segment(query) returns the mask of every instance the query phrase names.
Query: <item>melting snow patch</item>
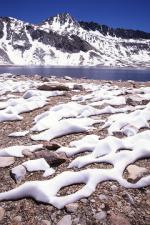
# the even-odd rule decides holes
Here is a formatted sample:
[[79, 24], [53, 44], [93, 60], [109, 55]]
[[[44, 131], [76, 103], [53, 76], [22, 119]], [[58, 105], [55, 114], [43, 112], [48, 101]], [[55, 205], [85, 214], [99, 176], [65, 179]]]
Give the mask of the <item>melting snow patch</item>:
[[22, 157], [24, 156], [22, 152], [23, 152], [23, 151], [28, 149], [31, 153], [32, 152], [39, 150], [43, 148], [43, 145], [41, 144], [37, 145], [25, 146], [24, 145], [16, 146], [12, 146], [1, 149], [0, 150], [0, 156], [4, 157], [6, 156], [7, 158], [7, 156]]
[[51, 97], [60, 96], [64, 94], [64, 92], [62, 91], [48, 91], [34, 90], [28, 90], [23, 96], [24, 99], [28, 99], [32, 97], [38, 96], [42, 96], [46, 98]]
[[49, 165], [44, 158], [40, 158], [40, 159], [31, 160], [27, 161], [22, 164], [27, 170], [27, 171], [31, 172], [40, 171], [44, 171], [44, 172], [43, 176], [46, 177], [52, 175], [55, 171], [52, 167], [51, 169]]
[[[80, 167], [87, 164], [95, 162], [99, 163], [103, 162], [111, 164], [114, 166], [112, 169], [88, 169], [77, 172], [66, 171], [49, 180], [43, 181], [31, 181], [24, 184], [12, 190], [0, 194], [0, 200], [10, 200], [24, 198], [28, 196], [33, 198], [38, 201], [46, 203], [51, 204], [60, 209], [61, 208], [68, 204], [83, 198], [90, 196], [95, 190], [97, 185], [101, 182], [111, 180], [116, 181], [124, 187], [129, 188], [138, 188], [145, 187], [150, 185], [150, 176], [143, 177], [137, 182], [133, 184], [125, 180], [122, 175], [126, 167], [130, 164], [134, 163], [135, 161], [144, 157], [150, 157], [150, 141], [149, 143], [150, 135], [150, 131], [144, 132], [135, 136], [127, 138], [123, 140], [113, 137], [109, 137], [98, 142], [89, 157], [89, 155], [77, 158], [76, 165], [74, 160], [71, 166], [76, 166]], [[86, 185], [76, 192], [72, 194], [64, 196], [57, 196], [57, 194], [61, 188], [71, 185], [80, 183], [84, 183]], [[130, 148], [132, 151], [126, 150]], [[118, 153], [117, 150], [121, 150]], [[83, 139], [82, 141], [78, 143], [82, 143]], [[76, 147], [78, 145], [76, 142]], [[96, 140], [97, 143], [97, 137]]]
[[56, 121], [51, 128], [36, 135], [32, 135], [31, 138], [33, 140], [40, 140], [49, 141], [57, 137], [60, 137], [68, 134], [84, 132], [94, 128], [91, 127], [93, 124], [100, 123], [100, 121], [91, 119], [89, 118], [84, 118], [78, 119], [74, 118], [76, 119], [65, 119], [58, 122]]
[[30, 131], [22, 131], [18, 132], [14, 132], [8, 135], [10, 137], [22, 137], [26, 136], [29, 132]]
[[0, 110], [0, 122], [7, 121], [20, 120], [24, 117], [19, 116], [19, 114], [29, 112], [36, 109], [40, 108], [46, 105], [47, 104], [46, 99], [45, 99], [38, 97], [33, 97], [26, 100], [22, 98], [16, 99], [9, 99], [5, 104], [6, 108], [4, 110]]
[[111, 136], [114, 132], [121, 132], [128, 136], [134, 135], [138, 132], [140, 128], [149, 128], [149, 126], [148, 122], [150, 119], [150, 106], [149, 104], [142, 110], [137, 110], [128, 114], [122, 114], [114, 115], [109, 117], [107, 122], [104, 124], [103, 128], [108, 127], [108, 132]]
[[31, 130], [34, 131], [40, 131], [45, 130], [51, 128], [61, 120], [65, 118], [82, 117], [88, 117], [94, 115], [98, 115], [102, 113], [104, 113], [97, 109], [96, 109], [91, 106], [86, 105], [82, 105], [74, 102], [68, 102], [70, 103], [62, 104], [58, 105], [53, 107], [48, 111], [41, 114], [35, 117], [35, 123], [36, 123]]
[[9, 121], [16, 121], [21, 120], [24, 118], [22, 116], [16, 115], [18, 114], [11, 112], [13, 113], [7, 113], [4, 111], [0, 111], [0, 122]]

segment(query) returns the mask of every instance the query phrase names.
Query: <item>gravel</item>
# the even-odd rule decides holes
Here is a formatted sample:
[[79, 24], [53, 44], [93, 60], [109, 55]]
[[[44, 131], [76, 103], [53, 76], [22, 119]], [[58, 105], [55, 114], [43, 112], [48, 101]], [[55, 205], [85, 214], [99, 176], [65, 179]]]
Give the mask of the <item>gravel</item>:
[[[98, 185], [95, 192], [90, 197], [71, 204], [63, 209], [59, 210], [52, 206], [38, 203], [31, 199], [24, 199], [16, 201], [0, 202], [0, 225], [14, 225], [16, 222], [19, 225], [50, 225], [48, 224], [57, 225], [95, 225], [99, 224], [108, 225], [150, 225], [150, 187], [138, 189], [126, 189], [120, 186], [117, 182], [107, 181]], [[47, 106], [29, 113], [23, 114], [24, 118], [22, 121], [8, 122], [1, 123], [0, 135], [1, 139], [1, 148], [16, 145], [22, 144], [26, 145], [38, 143], [45, 143], [40, 141], [38, 142], [31, 141], [29, 136], [12, 138], [7, 136], [12, 132], [22, 130], [29, 130], [32, 126], [32, 122], [34, 117], [42, 112], [46, 111], [50, 107], [62, 102], [67, 102], [71, 100], [71, 96], [78, 93], [74, 93], [68, 90], [66, 96], [60, 96], [50, 99]], [[18, 185], [11, 178], [9, 173], [11, 169], [29, 159], [31, 155], [27, 152], [26, 158], [20, 158], [15, 160], [14, 164], [6, 168], [1, 169], [0, 178], [0, 190], [1, 192], [12, 189]], [[67, 146], [71, 141], [79, 139], [86, 134], [74, 134], [55, 139], [55, 141], [58, 145]], [[110, 84], [119, 85], [120, 87], [133, 88], [133, 84], [140, 88], [141, 85], [150, 86], [150, 82], [144, 83], [111, 81]], [[83, 184], [80, 184], [67, 187], [59, 191], [59, 195], [63, 195], [73, 193], [81, 188]], [[35, 180], [45, 180], [42, 176], [42, 172], [27, 173], [25, 179], [26, 181]], [[103, 138], [107, 136], [107, 129], [101, 130], [99, 126], [95, 126], [95, 130], [89, 132], [89, 134], [96, 134]], [[56, 167], [56, 175], [66, 170], [69, 163], [73, 158], [71, 158]], [[135, 165], [146, 168], [150, 171], [150, 163], [149, 159], [143, 159], [136, 162]], [[85, 83], [108, 83], [107, 81], [81, 80], [74, 80], [74, 79], [68, 82], [75, 82], [79, 84]], [[93, 164], [84, 168], [111, 168], [111, 165], [102, 163], [103, 164]], [[59, 78], [58, 81], [64, 84], [69, 81]], [[128, 172], [124, 171], [124, 177], [128, 179]], [[31, 79], [41, 79], [40, 75], [39, 76], [31, 77]], [[26, 80], [30, 78], [23, 76], [18, 78]], [[104, 116], [99, 116], [100, 119], [107, 118], [108, 114]], [[83, 89], [79, 94], [86, 94]], [[25, 182], [22, 180], [21, 184]], [[139, 104], [135, 102], [134, 104]]]

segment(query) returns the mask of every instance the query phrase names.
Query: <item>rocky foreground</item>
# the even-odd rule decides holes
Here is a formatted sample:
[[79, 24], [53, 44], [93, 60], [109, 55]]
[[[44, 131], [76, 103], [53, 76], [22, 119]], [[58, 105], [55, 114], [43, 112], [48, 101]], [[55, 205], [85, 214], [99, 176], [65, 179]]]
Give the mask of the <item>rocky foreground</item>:
[[[9, 74], [0, 75], [0, 122], [1, 126], [0, 133], [0, 165], [1, 169], [0, 180], [0, 224], [23, 225], [52, 225], [92, 225], [96, 224], [119, 225], [127, 225], [134, 224], [139, 225], [150, 224], [150, 160], [149, 126], [150, 116], [150, 82], [143, 83], [131, 81], [124, 82], [120, 81], [96, 81], [83, 79], [77, 80], [66, 77], [59, 79], [55, 77], [43, 78], [36, 75], [32, 77], [16, 76]], [[28, 181], [44, 181], [26, 190], [22, 185]], [[17, 187], [23, 187], [22, 192], [13, 193], [9, 196], [2, 192], [11, 190]], [[55, 182], [50, 182], [61, 173], [63, 180], [58, 176], [58, 190]], [[45, 180], [50, 181], [49, 186], [43, 186]], [[76, 177], [75, 172], [79, 172]], [[82, 174], [85, 170], [86, 175]]]

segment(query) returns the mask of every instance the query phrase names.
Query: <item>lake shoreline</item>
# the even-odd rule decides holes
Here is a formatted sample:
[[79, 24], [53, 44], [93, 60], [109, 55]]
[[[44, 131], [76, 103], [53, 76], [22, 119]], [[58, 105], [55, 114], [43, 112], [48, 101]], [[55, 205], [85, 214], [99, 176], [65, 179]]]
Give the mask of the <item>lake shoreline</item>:
[[33, 64], [29, 65], [25, 65], [9, 64], [0, 64], [0, 67], [14, 67], [19, 68], [17, 67], [24, 68], [37, 68], [41, 67], [46, 68], [87, 68], [100, 69], [117, 70], [148, 70], [149, 72], [150, 68], [150, 67], [138, 67], [130, 66], [132, 67], [126, 66], [122, 67], [116, 66], [106, 66], [100, 65], [102, 66], [96, 65], [88, 65], [90, 66], [86, 65], [85, 66], [83, 65], [77, 65], [79, 66], [71, 65], [35, 65]]
[[85, 77], [88, 79], [101, 80], [121, 80], [128, 81], [126, 80], [145, 81], [149, 81], [150, 79], [150, 70], [146, 69], [124, 68], [114, 68], [94, 67], [62, 67], [50, 66], [52, 67], [46, 66], [10, 66], [2, 65], [4, 66], [0, 66], [0, 74], [7, 73], [11, 73], [16, 75], [20, 75], [23, 74], [27, 76], [31, 76], [36, 74], [45, 77], [55, 76], [58, 77], [70, 76], [70, 77], [79, 79]]

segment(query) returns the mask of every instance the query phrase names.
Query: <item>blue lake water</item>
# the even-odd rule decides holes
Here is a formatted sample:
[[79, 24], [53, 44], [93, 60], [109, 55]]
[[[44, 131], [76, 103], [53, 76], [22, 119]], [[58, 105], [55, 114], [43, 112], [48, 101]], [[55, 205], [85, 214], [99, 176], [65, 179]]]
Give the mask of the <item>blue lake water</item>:
[[43, 76], [49, 76], [54, 75], [58, 77], [67, 76], [75, 77], [76, 78], [80, 78], [85, 77], [89, 79], [106, 80], [127, 80], [146, 81], [150, 81], [150, 69], [138, 69], [116, 69], [110, 68], [88, 67], [52, 67], [32, 66], [25, 67], [7, 66], [0, 66], [0, 74], [3, 73], [10, 73], [18, 75], [33, 75], [37, 74]]

